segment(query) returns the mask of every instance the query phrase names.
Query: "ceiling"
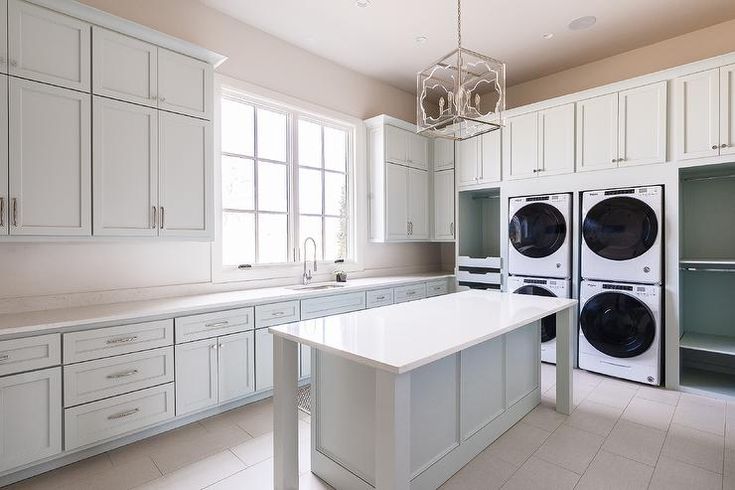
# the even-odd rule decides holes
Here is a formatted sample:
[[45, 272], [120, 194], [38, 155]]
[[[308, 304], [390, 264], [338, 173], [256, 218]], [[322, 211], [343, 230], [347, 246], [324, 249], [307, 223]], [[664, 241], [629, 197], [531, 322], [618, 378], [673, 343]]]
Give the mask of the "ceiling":
[[[508, 85], [512, 85], [639, 47], [735, 18], [735, 0], [465, 0], [462, 5], [463, 19], [463, 46], [507, 62]], [[206, 5], [318, 55], [409, 92], [415, 92], [415, 74], [456, 47], [456, 3], [452, 0], [370, 0], [368, 7], [358, 7], [355, 0], [200, 0]], [[588, 30], [570, 31], [567, 26], [572, 19], [589, 15], [597, 16], [597, 23]], [[549, 41], [543, 37], [547, 32], [555, 35]], [[425, 43], [416, 43], [419, 36], [426, 36]]]

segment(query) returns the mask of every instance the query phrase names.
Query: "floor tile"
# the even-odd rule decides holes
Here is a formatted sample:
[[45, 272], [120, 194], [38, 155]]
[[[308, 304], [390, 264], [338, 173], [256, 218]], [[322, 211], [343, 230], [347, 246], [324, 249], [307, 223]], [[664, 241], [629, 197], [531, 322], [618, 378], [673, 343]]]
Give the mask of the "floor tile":
[[[74, 490], [88, 486], [86, 482], [94, 479], [97, 474], [104, 473], [110, 469], [114, 469], [109, 458], [106, 454], [102, 454], [63, 467], [14, 484], [4, 488], [10, 490]], [[159, 472], [157, 476], [161, 476]]]
[[272, 397], [264, 400], [241, 407], [227, 412], [227, 417], [233, 422], [254, 437], [256, 437], [273, 431], [273, 410]]
[[562, 426], [547, 438], [543, 445], [536, 451], [535, 456], [580, 474], [584, 473], [588, 466], [603, 443], [603, 437], [568, 426]]
[[662, 454], [666, 457], [702, 468], [715, 473], [722, 473], [723, 469], [724, 437], [672, 423], [664, 444]]
[[599, 452], [574, 490], [613, 490], [617, 489], [636, 490], [644, 490], [648, 487], [654, 468], [648, 465], [617, 455], [604, 451]]
[[617, 422], [623, 411], [623, 407], [615, 407], [594, 402], [585, 399], [572, 413], [565, 422], [565, 424], [574, 427], [606, 437], [610, 433]]
[[230, 490], [271, 489], [274, 487], [273, 476], [273, 459], [271, 458], [249, 467], [225, 478], [220, 480], [207, 488], [207, 490]]
[[555, 378], [556, 380], [555, 372], [556, 366], [552, 364], [542, 363], [541, 366], [541, 391], [544, 392], [545, 391], [555, 384]]
[[715, 473], [662, 456], [657, 465], [649, 488], [652, 490], [719, 490], [722, 486], [722, 475]]
[[693, 428], [698, 430], [720, 435], [724, 435], [725, 425], [725, 412], [726, 406], [725, 402], [718, 400], [686, 394], [682, 394], [675, 411], [672, 423]]
[[528, 414], [522, 419], [523, 422], [545, 430], [551, 432], [557, 429], [567, 418], [567, 416], [556, 411], [553, 405], [543, 402], [537, 406]]
[[614, 407], [625, 408], [636, 393], [638, 389], [625, 383], [615, 381], [605, 380], [590, 392], [586, 399], [594, 402], [609, 405]]
[[227, 450], [191, 464], [140, 487], [146, 490], [159, 490], [163, 489], [180, 490], [199, 490], [222, 480], [244, 469], [245, 465], [231, 452]]
[[660, 430], [621, 420], [615, 426], [610, 434], [605, 441], [602, 447], [603, 450], [646, 464], [653, 466], [656, 464], [663, 445], [666, 433]]
[[254, 465], [273, 457], [273, 433], [271, 432], [252, 439], [236, 447], [232, 448], [232, 452], [247, 466]]
[[512, 427], [492, 444], [488, 449], [491, 454], [496, 457], [514, 465], [519, 466], [542, 445], [545, 440], [551, 433], [547, 431], [521, 422]]
[[[591, 385], [573, 385], [573, 404], [576, 408], [593, 390], [595, 388]], [[556, 387], [554, 385], [542, 394], [542, 402], [550, 406], [555, 406], [556, 394]]]
[[639, 398], [633, 398], [628, 405], [622, 415], [622, 419], [642, 425], [662, 430], [667, 430], [674, 413], [675, 407], [671, 405]]
[[635, 396], [637, 398], [663, 403], [668, 405], [677, 406], [681, 393], [676, 391], [666, 389], [662, 387], [641, 386]]
[[579, 479], [579, 475], [566, 469], [547, 462], [538, 458], [530, 457], [525, 463], [510, 479], [502, 488], [506, 490], [560, 490], [573, 489]]
[[492, 490], [499, 489], [511, 476], [518, 467], [495, 456], [487, 449], [482, 452], [440, 487], [440, 490], [462, 490], [480, 488], [484, 490]]

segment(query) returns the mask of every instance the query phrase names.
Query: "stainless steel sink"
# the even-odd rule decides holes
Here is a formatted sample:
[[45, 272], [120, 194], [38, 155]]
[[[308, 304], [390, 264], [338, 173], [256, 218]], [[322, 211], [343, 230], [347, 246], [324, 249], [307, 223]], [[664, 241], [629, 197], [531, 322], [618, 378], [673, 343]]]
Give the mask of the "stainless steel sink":
[[345, 287], [345, 284], [331, 283], [317, 283], [317, 284], [294, 286], [286, 288], [288, 289], [295, 290], [321, 290], [339, 288]]

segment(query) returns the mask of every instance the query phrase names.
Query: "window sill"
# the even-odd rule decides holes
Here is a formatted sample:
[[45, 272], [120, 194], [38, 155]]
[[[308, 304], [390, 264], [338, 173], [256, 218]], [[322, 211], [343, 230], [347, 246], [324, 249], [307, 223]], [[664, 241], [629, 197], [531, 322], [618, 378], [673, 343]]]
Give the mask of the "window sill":
[[[220, 283], [273, 280], [284, 284], [299, 283], [303, 274], [303, 262], [296, 263], [263, 265], [256, 264], [246, 269], [228, 268], [213, 272], [213, 282]], [[362, 271], [363, 267], [355, 261], [346, 261], [342, 263], [334, 263], [334, 261], [317, 261], [317, 270], [313, 278], [313, 282], [333, 281], [335, 272], [340, 270], [348, 273]], [[308, 267], [312, 268], [312, 262], [308, 260]]]

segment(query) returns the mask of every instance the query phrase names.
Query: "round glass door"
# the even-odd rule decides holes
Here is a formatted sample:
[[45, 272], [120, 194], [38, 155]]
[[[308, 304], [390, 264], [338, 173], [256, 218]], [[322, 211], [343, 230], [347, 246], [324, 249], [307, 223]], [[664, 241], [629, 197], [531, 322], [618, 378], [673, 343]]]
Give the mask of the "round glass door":
[[537, 202], [524, 206], [514, 214], [509, 224], [509, 239], [513, 247], [524, 256], [532, 258], [540, 258], [549, 256], [558, 250], [564, 242], [567, 230], [566, 222], [561, 212], [555, 207], [545, 203]]
[[[556, 320], [555, 315], [551, 315], [542, 319], [541, 324], [541, 342], [547, 342], [554, 339], [556, 336]], [[514, 291], [514, 293], [528, 295], [532, 295], [550, 297], [556, 297], [555, 295], [546, 289], [533, 285], [525, 285]]]
[[582, 228], [582, 235], [587, 246], [596, 254], [604, 258], [617, 261], [628, 260], [640, 256], [652, 247], [658, 234], [658, 222], [654, 211], [649, 205], [639, 199], [623, 196], [617, 196], [600, 202], [591, 208], [584, 220]]
[[607, 292], [596, 295], [586, 302], [580, 314], [580, 326], [587, 341], [599, 351], [610, 356], [618, 358], [628, 358], [637, 356], [645, 352], [652, 344], [655, 338], [656, 330], [656, 324], [653, 315], [648, 307], [638, 299], [626, 294], [614, 292]]

